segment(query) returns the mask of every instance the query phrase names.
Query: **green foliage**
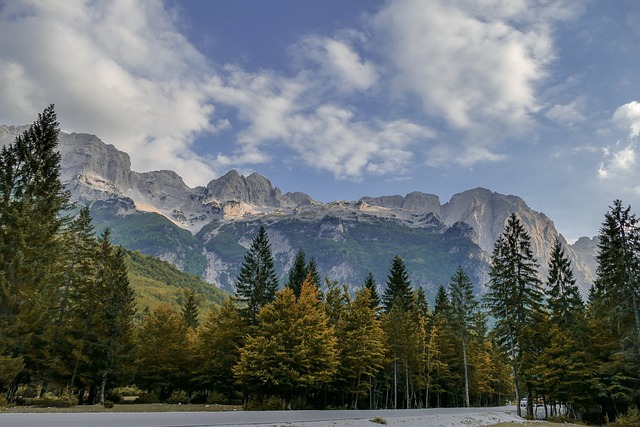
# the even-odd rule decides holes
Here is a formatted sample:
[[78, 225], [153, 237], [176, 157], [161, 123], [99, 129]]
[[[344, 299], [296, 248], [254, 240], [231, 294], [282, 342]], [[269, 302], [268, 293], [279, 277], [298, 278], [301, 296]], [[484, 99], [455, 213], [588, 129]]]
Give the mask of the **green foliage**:
[[608, 422], [606, 423], [606, 427], [637, 427], [640, 423], [640, 410], [634, 406], [630, 408], [626, 414], [621, 415], [614, 420], [616, 421]]
[[148, 308], [152, 310], [160, 303], [167, 303], [176, 309], [184, 302], [186, 293], [194, 291], [200, 312], [205, 311], [212, 305], [219, 305], [229, 294], [193, 275], [182, 272], [170, 263], [140, 253], [135, 251], [125, 250], [131, 284], [136, 294], [136, 303], [140, 309]]
[[253, 239], [250, 247], [245, 255], [244, 260], [237, 279], [236, 288], [236, 294], [240, 302], [244, 304], [243, 311], [244, 317], [249, 324], [254, 325], [257, 323], [257, 315], [262, 307], [274, 301], [276, 292], [278, 288], [278, 282], [275, 271], [274, 263], [268, 238], [265, 228], [261, 226], [258, 232]]
[[377, 424], [381, 424], [385, 425], [387, 424], [387, 420], [384, 418], [377, 416], [370, 420], [372, 422]]
[[97, 224], [101, 224], [98, 231], [108, 228], [112, 229], [112, 240], [114, 244], [122, 246], [131, 251], [135, 251], [159, 258], [168, 253], [177, 253], [175, 262], [181, 265], [183, 271], [201, 278], [208, 264], [203, 252], [202, 244], [187, 230], [182, 229], [163, 216], [155, 213], [145, 212], [136, 212], [123, 216], [117, 214], [117, 206], [113, 206], [114, 201], [96, 201], [91, 207], [91, 214]]
[[393, 259], [387, 282], [387, 287], [382, 297], [384, 310], [387, 314], [395, 304], [399, 305], [405, 311], [409, 310], [413, 306], [414, 300], [413, 292], [407, 271], [404, 262], [397, 254]]

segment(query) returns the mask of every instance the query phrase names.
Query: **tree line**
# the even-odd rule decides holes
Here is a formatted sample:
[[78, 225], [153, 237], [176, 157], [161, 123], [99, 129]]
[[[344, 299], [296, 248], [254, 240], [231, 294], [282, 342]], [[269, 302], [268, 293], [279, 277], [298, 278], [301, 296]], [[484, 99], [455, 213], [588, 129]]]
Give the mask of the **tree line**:
[[412, 287], [403, 259], [394, 256], [385, 283], [377, 283], [371, 273], [353, 294], [342, 284], [319, 276], [314, 260], [299, 249], [284, 286], [280, 290], [266, 229], [261, 225], [246, 253], [236, 283], [236, 294], [208, 313], [199, 313], [192, 291], [179, 312], [164, 304], [149, 312], [137, 313], [127, 274], [125, 253], [110, 243], [108, 229], [96, 238], [88, 208], [69, 216], [69, 195], [60, 182], [60, 154], [56, 151], [58, 126], [52, 105], [14, 143], [3, 148], [0, 157], [0, 385], [7, 401], [16, 401], [29, 387], [41, 395], [51, 392], [66, 395], [79, 402], [103, 402], [115, 388], [134, 385], [149, 398], [165, 401], [242, 401], [247, 408], [403, 408], [496, 405], [515, 400], [520, 414], [520, 398], [527, 397], [526, 415], [532, 416], [535, 401], [548, 403], [553, 414], [593, 420], [613, 419], [640, 403], [640, 314], [638, 286], [640, 267], [640, 230], [636, 216], [617, 199], [606, 215], [599, 234], [597, 277], [585, 302], [581, 299], [567, 254], [559, 241], [553, 245], [546, 279], [541, 278], [528, 233], [516, 215], [512, 213], [494, 247], [484, 298], [475, 296], [470, 278], [461, 267], [452, 273], [449, 283], [439, 287], [431, 308], [423, 289]]

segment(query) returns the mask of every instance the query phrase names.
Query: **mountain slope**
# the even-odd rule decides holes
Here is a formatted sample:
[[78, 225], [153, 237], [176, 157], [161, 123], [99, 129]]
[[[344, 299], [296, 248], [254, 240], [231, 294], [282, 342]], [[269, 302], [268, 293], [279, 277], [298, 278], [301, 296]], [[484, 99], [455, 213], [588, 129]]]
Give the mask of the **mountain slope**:
[[[594, 246], [582, 239], [572, 248], [556, 230], [552, 220], [542, 213], [534, 211], [520, 197], [500, 194], [479, 187], [455, 195], [442, 205], [438, 196], [419, 192], [322, 204], [303, 193], [283, 193], [265, 178], [255, 173], [245, 177], [233, 170], [203, 186], [190, 188], [173, 171], [157, 171], [142, 173], [131, 171], [129, 156], [91, 135], [61, 133], [62, 177], [74, 200], [90, 206], [97, 228], [109, 226], [115, 243], [160, 258], [232, 292], [239, 267], [259, 223], [266, 226], [283, 283], [298, 249], [304, 249], [308, 257], [314, 257], [322, 276], [353, 286], [360, 286], [370, 270], [379, 283], [385, 283], [390, 260], [397, 254], [404, 258], [414, 284], [432, 291], [438, 284], [446, 284], [458, 265], [465, 267], [480, 293], [487, 280], [488, 264], [495, 240], [502, 232], [505, 219], [514, 211], [531, 234], [533, 251], [539, 262], [541, 278], [545, 278], [549, 252], [556, 238], [564, 244], [584, 296], [595, 275]], [[0, 125], [0, 144], [11, 141], [23, 128]]]

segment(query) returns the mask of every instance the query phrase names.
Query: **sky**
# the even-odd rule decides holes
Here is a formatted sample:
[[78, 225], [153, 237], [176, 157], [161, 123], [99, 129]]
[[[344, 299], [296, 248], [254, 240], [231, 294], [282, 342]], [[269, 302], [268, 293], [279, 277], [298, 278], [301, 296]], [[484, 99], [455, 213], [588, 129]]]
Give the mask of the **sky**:
[[301, 191], [322, 202], [418, 192], [437, 194], [443, 203], [456, 193], [478, 187], [523, 198], [532, 209], [546, 213], [568, 240], [597, 235], [605, 214], [616, 198], [640, 213], [640, 3], [636, 0], [320, 0], [182, 0], [98, 1], [0, 0], [0, 124], [21, 125], [31, 123], [46, 106], [53, 102], [63, 131], [90, 133], [130, 154], [133, 171], [168, 169], [178, 172], [190, 187], [201, 186], [233, 169], [245, 175], [258, 171], [284, 192]]

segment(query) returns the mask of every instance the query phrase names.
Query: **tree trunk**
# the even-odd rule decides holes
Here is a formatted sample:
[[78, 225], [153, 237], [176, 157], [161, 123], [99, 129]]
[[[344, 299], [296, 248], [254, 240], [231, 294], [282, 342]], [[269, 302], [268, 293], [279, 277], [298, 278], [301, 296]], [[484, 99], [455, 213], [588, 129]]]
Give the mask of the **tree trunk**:
[[103, 374], [102, 379], [100, 393], [100, 403], [104, 405], [105, 399], [105, 392], [108, 374], [106, 370]]
[[466, 339], [464, 335], [463, 335], [462, 339], [463, 359], [464, 368], [465, 386], [465, 397], [464, 406], [466, 407], [470, 407], [469, 387], [468, 368], [467, 364], [466, 343]]

